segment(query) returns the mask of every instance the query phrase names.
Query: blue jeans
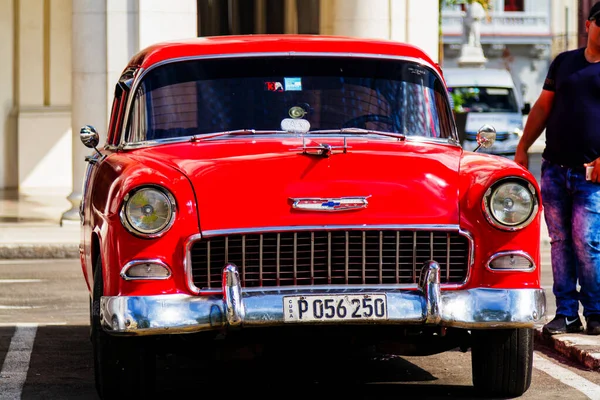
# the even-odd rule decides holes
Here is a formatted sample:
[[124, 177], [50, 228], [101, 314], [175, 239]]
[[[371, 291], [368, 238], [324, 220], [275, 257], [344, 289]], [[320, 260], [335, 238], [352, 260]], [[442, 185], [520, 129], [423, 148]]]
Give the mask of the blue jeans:
[[[585, 180], [585, 169], [571, 169], [542, 160], [541, 191], [545, 218], [551, 242], [551, 258], [554, 282], [553, 287], [557, 307], [556, 314], [571, 316], [578, 315], [580, 301], [583, 307], [583, 315], [600, 314], [600, 183], [593, 183]], [[581, 291], [577, 292], [577, 281]]]

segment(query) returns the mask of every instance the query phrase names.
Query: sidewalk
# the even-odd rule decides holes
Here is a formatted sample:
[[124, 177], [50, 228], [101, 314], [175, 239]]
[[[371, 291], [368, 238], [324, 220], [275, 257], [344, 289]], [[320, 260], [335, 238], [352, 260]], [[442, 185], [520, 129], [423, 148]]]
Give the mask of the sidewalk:
[[[66, 199], [69, 193], [64, 192], [46, 193], [17, 193], [13, 191], [0, 191], [0, 260], [13, 259], [43, 259], [54, 258], [58, 259], [79, 258], [80, 224], [76, 222], [60, 225], [61, 215], [70, 208], [70, 203]], [[546, 339], [541, 333], [542, 322], [536, 326], [535, 333], [536, 343], [552, 348], [559, 353], [588, 369], [600, 370], [600, 336], [574, 335], [557, 335]], [[546, 225], [542, 223], [542, 251], [549, 251], [549, 242]], [[553, 301], [547, 311], [547, 319], [551, 320], [554, 316]], [[545, 291], [548, 297], [553, 296], [550, 288]]]
[[79, 258], [78, 251], [80, 236], [80, 226], [78, 221], [61, 226], [60, 221], [62, 213], [70, 208], [70, 204], [66, 199], [68, 192], [60, 191], [41, 193], [18, 193], [14, 191], [0, 190], [0, 259], [29, 259], [52, 258]]

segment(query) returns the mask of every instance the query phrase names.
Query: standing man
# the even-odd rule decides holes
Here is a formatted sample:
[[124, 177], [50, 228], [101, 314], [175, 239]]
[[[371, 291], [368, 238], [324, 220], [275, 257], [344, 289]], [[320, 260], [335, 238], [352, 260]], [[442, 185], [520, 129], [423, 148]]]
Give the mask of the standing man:
[[[600, 335], [600, 2], [596, 2], [591, 9], [585, 24], [588, 35], [586, 47], [561, 53], [551, 63], [541, 94], [531, 110], [514, 160], [527, 168], [527, 150], [546, 129], [546, 146], [542, 155], [541, 193], [544, 206], [544, 214], [551, 241], [551, 259], [554, 279], [553, 292], [556, 298], [557, 309], [555, 318], [543, 327], [543, 332], [548, 335], [581, 332], [583, 328], [579, 315], [579, 301], [583, 307], [583, 314], [586, 319], [586, 334]], [[586, 180], [586, 166], [593, 166], [590, 180]]]

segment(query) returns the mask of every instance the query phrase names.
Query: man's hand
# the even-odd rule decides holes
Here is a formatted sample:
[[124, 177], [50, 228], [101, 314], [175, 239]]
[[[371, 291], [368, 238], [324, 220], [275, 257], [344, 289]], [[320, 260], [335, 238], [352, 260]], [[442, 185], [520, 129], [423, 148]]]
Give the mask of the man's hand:
[[526, 151], [522, 149], [518, 146], [516, 152], [515, 151], [514, 161], [526, 168], [528, 168], [528, 156], [527, 151]]

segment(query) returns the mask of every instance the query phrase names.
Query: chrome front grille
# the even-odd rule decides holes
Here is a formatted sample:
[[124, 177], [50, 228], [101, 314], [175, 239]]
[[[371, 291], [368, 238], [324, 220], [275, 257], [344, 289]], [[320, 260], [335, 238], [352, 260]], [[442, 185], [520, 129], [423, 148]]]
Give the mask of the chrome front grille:
[[338, 230], [332, 231], [309, 231], [239, 234], [203, 238], [193, 243], [190, 248], [189, 260], [193, 284], [200, 289], [221, 289], [222, 269], [228, 263], [234, 263], [238, 268], [243, 287], [305, 286], [310, 285], [375, 285], [416, 284], [423, 264], [430, 259], [436, 261], [441, 267], [441, 283], [463, 284], [467, 277], [469, 262], [469, 239], [457, 232], [406, 230]]

